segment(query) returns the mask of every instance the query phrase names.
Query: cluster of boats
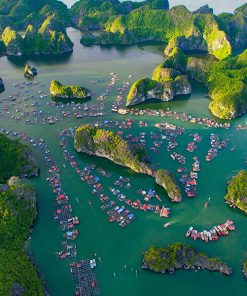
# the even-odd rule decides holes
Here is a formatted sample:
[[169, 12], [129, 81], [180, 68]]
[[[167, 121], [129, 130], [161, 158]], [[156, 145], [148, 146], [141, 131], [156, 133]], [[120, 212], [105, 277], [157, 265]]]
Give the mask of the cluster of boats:
[[57, 252], [54, 254], [58, 257], [57, 258], [62, 260], [67, 258], [70, 257], [76, 257], [77, 255], [77, 249], [76, 244], [70, 244], [66, 241], [63, 241], [62, 244], [62, 250], [58, 252]]
[[189, 237], [195, 240], [202, 240], [206, 242], [207, 243], [210, 241], [216, 241], [222, 236], [228, 236], [230, 231], [234, 231], [236, 228], [233, 222], [234, 221], [228, 220], [226, 222], [220, 225], [214, 226], [212, 229], [208, 230], [199, 231], [195, 229], [191, 226], [187, 232], [186, 233], [186, 237]]
[[210, 138], [210, 143], [211, 147], [208, 152], [206, 157], [206, 161], [211, 161], [218, 155], [218, 151], [222, 149], [227, 147], [227, 141], [225, 140], [220, 141], [219, 138], [220, 137], [216, 134], [211, 133]]
[[[78, 236], [78, 230], [74, 229], [79, 223], [78, 217], [72, 217], [72, 207], [69, 203], [69, 197], [65, 192], [62, 187], [60, 175], [60, 171], [58, 167], [52, 157], [50, 152], [43, 139], [37, 139], [22, 132], [10, 131], [6, 129], [1, 128], [0, 132], [10, 136], [18, 137], [41, 151], [44, 157], [45, 162], [48, 167], [48, 176], [46, 180], [52, 189], [52, 192], [55, 196], [55, 210], [53, 214], [54, 220], [59, 224], [59, 228], [64, 231], [63, 237], [69, 240], [75, 240]], [[62, 251], [55, 253], [59, 259], [64, 259], [68, 257], [73, 257], [76, 253], [76, 246], [68, 244], [67, 241], [62, 243], [64, 248]]]
[[[47, 177], [47, 181], [51, 187], [56, 198], [54, 215], [54, 221], [58, 222], [61, 230], [67, 230], [63, 235], [66, 241], [62, 241], [62, 250], [54, 253], [58, 259], [64, 260], [64, 259], [77, 256], [77, 249], [76, 244], [69, 243], [70, 240], [75, 240], [78, 236], [78, 230], [73, 228], [80, 223], [78, 217], [72, 217], [72, 206], [68, 203], [69, 199], [68, 195], [63, 191], [60, 176], [59, 169], [51, 155], [49, 150], [43, 139], [35, 139], [34, 137], [30, 136], [23, 132], [19, 132], [1, 128], [0, 132], [9, 136], [16, 137], [28, 143], [42, 152], [46, 165], [47, 163], [49, 176]], [[92, 272], [92, 270], [96, 265], [95, 259], [91, 260], [80, 261], [77, 263], [71, 263], [70, 268], [73, 278], [78, 282], [75, 291], [75, 295], [84, 296], [96, 295], [100, 294], [100, 288], [95, 276]]]
[[192, 115], [187, 114], [169, 110], [167, 107], [167, 111], [161, 110], [157, 110], [146, 108], [148, 109], [130, 108], [126, 109], [121, 106], [114, 104], [112, 110], [112, 112], [117, 112], [120, 114], [129, 114], [138, 116], [142, 115], [146, 115], [158, 117], [172, 117], [172, 118], [193, 124], [197, 124], [204, 125], [208, 127], [222, 128], [229, 129], [230, 127], [230, 123], [224, 122], [226, 123], [220, 123], [213, 119], [207, 118], [197, 118]]
[[[198, 173], [200, 170], [200, 163], [196, 156], [193, 159], [194, 161], [192, 165], [192, 169], [189, 173], [184, 174], [180, 179], [180, 182], [185, 185], [185, 193], [186, 193], [188, 198], [192, 198], [196, 197], [197, 193], [197, 185]], [[187, 172], [187, 169], [184, 167], [178, 169], [178, 172], [182, 173], [183, 172]]]
[[[101, 209], [107, 212], [109, 222], [117, 222], [120, 227], [125, 227], [131, 223], [135, 219], [135, 215], [128, 210], [123, 207], [118, 206], [115, 201], [111, 200], [107, 195], [103, 194], [104, 190], [99, 177], [93, 174], [93, 170], [100, 171], [105, 177], [109, 177], [109, 173], [101, 168], [96, 168], [96, 166], [92, 165], [87, 166], [82, 169], [80, 169], [78, 164], [75, 160], [74, 156], [68, 151], [68, 144], [66, 138], [73, 135], [73, 130], [68, 130], [66, 129], [60, 133], [60, 146], [62, 147], [65, 160], [69, 162], [71, 166], [80, 177], [81, 181], [87, 182], [88, 185], [92, 187], [92, 194], [98, 198], [102, 204]], [[120, 181], [126, 183], [125, 179], [120, 177], [116, 182]], [[118, 200], [123, 201], [120, 196], [119, 195]], [[111, 191], [115, 193], [114, 195], [116, 195], [115, 191]]]

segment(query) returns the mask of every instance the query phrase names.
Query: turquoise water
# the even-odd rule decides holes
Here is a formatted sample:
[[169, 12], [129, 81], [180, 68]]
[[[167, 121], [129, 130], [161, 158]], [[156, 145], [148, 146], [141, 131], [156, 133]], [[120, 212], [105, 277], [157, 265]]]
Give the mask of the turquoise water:
[[[169, 122], [185, 127], [187, 132], [176, 140], [179, 145], [175, 150], [186, 156], [189, 168], [194, 155], [199, 157], [202, 169], [199, 175], [198, 188], [198, 196], [194, 199], [184, 198], [183, 203], [176, 205], [171, 203], [163, 190], [155, 186], [152, 178], [131, 173], [128, 169], [118, 167], [107, 160], [76, 154], [71, 141], [68, 145], [82, 167], [89, 163], [100, 166], [113, 174], [112, 179], [101, 178], [104, 188], [113, 187], [113, 180], [122, 175], [130, 177], [134, 188], [126, 193], [131, 199], [139, 198], [135, 192], [137, 188], [147, 189], [151, 187], [156, 189], [161, 196], [164, 204], [172, 208], [171, 217], [165, 220], [154, 214], [141, 212], [135, 212], [137, 219], [124, 230], [116, 224], [110, 224], [105, 213], [100, 208], [101, 204], [91, 193], [90, 186], [81, 182], [79, 177], [68, 164], [64, 167], [65, 161], [59, 144], [58, 131], [90, 122], [105, 120], [123, 120], [127, 117], [110, 112], [111, 105], [118, 93], [114, 90], [105, 102], [105, 116], [96, 118], [88, 117], [80, 119], [69, 118], [50, 126], [40, 125], [26, 125], [23, 120], [17, 123], [10, 120], [1, 118], [0, 126], [26, 132], [38, 138], [43, 137], [61, 171], [61, 176], [64, 189], [69, 196], [74, 215], [80, 217], [79, 234], [77, 242], [78, 255], [77, 259], [101, 258], [96, 269], [96, 274], [101, 286], [102, 296], [177, 295], [213, 295], [233, 295], [237, 290], [237, 295], [247, 295], [247, 284], [241, 272], [243, 260], [247, 257], [246, 218], [241, 212], [231, 209], [224, 202], [224, 198], [227, 182], [237, 170], [246, 168], [246, 131], [235, 131], [235, 124], [245, 124], [247, 116], [234, 120], [230, 130], [218, 129], [210, 129], [203, 126], [189, 124], [174, 119], [146, 116], [140, 117], [126, 116], [134, 121], [145, 120], [150, 126], [146, 128], [139, 128], [136, 122], [131, 129], [123, 132], [136, 135], [140, 132], [158, 131], [153, 124], [164, 121]], [[162, 47], [153, 46], [118, 48], [83, 47], [79, 45], [79, 33], [72, 30], [70, 35], [76, 45], [74, 53], [65, 59], [55, 60], [36, 59], [28, 61], [38, 68], [39, 74], [34, 80], [46, 84], [42, 89], [47, 94], [51, 79], [57, 79], [66, 84], [81, 84], [91, 89], [94, 95], [91, 102], [97, 104], [96, 97], [105, 92], [105, 88], [110, 79], [110, 72], [119, 72], [119, 86], [124, 80], [132, 82], [139, 77], [150, 76], [155, 66], [162, 61]], [[52, 296], [60, 295], [64, 296], [73, 295], [75, 284], [71, 278], [68, 265], [72, 260], [58, 261], [53, 253], [61, 249], [62, 233], [53, 221], [54, 198], [46, 182], [47, 168], [38, 150], [34, 150], [41, 169], [40, 176], [31, 180], [37, 191], [39, 213], [29, 246], [42, 275]], [[219, 257], [233, 268], [234, 273], [230, 278], [220, 274], [203, 271], [198, 272], [180, 271], [173, 275], [160, 275], [141, 270], [142, 254], [150, 245], [162, 246], [179, 241], [187, 243], [211, 256]], [[193, 95], [177, 99], [169, 103], [150, 103], [145, 106], [160, 109], [169, 108], [174, 111], [191, 113], [199, 117], [212, 117], [208, 110], [208, 100], [204, 95], [206, 91], [201, 85], [193, 83]], [[233, 220], [237, 228], [228, 238], [222, 238], [217, 242], [206, 244], [200, 241], [193, 241], [185, 238], [185, 233], [191, 224], [199, 229], [210, 229], [213, 225], [223, 223], [227, 219]], [[12, 84], [23, 80], [22, 71], [26, 61], [22, 59], [10, 60], [3, 56], [0, 60], [1, 74], [5, 80], [6, 90], [0, 97], [5, 98], [16, 91]], [[209, 145], [209, 136], [211, 132], [218, 133], [221, 139], [229, 138], [228, 148], [219, 152], [218, 157], [209, 163], [204, 162]], [[155, 154], [148, 150], [153, 164], [160, 163], [160, 167], [167, 168], [178, 177], [176, 171], [179, 165], [172, 161], [163, 144], [160, 154]], [[189, 135], [197, 131], [204, 138], [198, 145], [199, 149], [192, 154], [186, 151], [187, 143], [192, 139]], [[53, 114], [57, 112], [51, 107], [44, 107], [45, 102], [51, 101], [48, 97], [41, 100], [42, 106], [34, 107], [38, 110], [47, 110]], [[29, 101], [25, 102], [21, 96], [15, 103], [22, 108], [31, 108]], [[91, 85], [90, 80], [103, 79], [102, 83]], [[171, 220], [172, 225], [165, 229], [162, 224]], [[212, 199], [208, 208], [203, 206], [210, 196]], [[37, 88], [31, 91], [37, 96]], [[0, 106], [1, 110], [7, 102], [3, 102]], [[150, 137], [146, 145], [151, 146]], [[68, 105], [64, 110], [72, 110]], [[230, 152], [230, 148], [235, 148], [235, 152]], [[132, 78], [128, 79], [130, 73]]]

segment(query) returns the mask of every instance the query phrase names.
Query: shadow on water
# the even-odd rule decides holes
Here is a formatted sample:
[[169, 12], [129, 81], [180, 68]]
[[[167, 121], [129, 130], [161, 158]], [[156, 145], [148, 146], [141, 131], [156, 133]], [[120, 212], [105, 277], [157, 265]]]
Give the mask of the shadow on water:
[[77, 104], [77, 103], [82, 104], [84, 104], [90, 101], [91, 99], [91, 97], [89, 97], [82, 99], [75, 98], [71, 99], [60, 98], [56, 97], [55, 99], [55, 97], [51, 97], [52, 100], [57, 103], [67, 104], [73, 102]]
[[57, 65], [62, 64], [62, 65], [67, 63], [69, 64], [73, 53], [71, 52], [69, 53], [64, 54], [60, 55], [56, 55], [38, 56], [34, 55], [16, 56], [8, 56], [7, 58], [9, 62], [18, 68], [22, 67], [26, 64], [32, 62], [33, 62], [37, 65]]

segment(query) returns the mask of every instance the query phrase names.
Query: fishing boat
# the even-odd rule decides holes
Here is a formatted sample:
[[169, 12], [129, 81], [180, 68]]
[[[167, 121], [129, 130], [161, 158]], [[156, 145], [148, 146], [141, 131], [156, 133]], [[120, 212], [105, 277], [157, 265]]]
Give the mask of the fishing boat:
[[192, 225], [187, 232], [186, 235], [186, 237], [189, 237], [191, 234], [193, 230], [193, 229]]

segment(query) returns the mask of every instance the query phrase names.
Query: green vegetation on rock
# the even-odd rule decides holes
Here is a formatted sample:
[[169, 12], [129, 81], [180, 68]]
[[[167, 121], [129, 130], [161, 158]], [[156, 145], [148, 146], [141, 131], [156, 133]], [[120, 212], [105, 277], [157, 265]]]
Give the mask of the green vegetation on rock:
[[165, 188], [169, 197], [175, 202], [180, 202], [182, 199], [182, 195], [181, 191], [176, 182], [174, 178], [168, 171], [161, 169], [156, 172], [156, 183], [160, 185]]
[[44, 296], [44, 291], [42, 281], [40, 280], [35, 268], [26, 255], [23, 248], [25, 242], [29, 235], [29, 230], [36, 216], [36, 198], [34, 190], [30, 185], [24, 184], [13, 184], [13, 177], [7, 186], [6, 181], [12, 176], [30, 176], [38, 173], [37, 162], [33, 159], [31, 150], [26, 146], [15, 140], [11, 140], [4, 135], [0, 133], [0, 263], [0, 295], [30, 295]]
[[19, 141], [15, 140], [11, 140], [4, 135], [0, 133], [0, 183], [4, 183], [12, 176], [27, 176], [36, 175], [38, 172], [38, 167], [36, 162], [32, 155], [32, 152], [28, 146], [22, 145]]
[[67, 35], [66, 30], [64, 26], [55, 15], [51, 15], [45, 19], [41, 26], [38, 30], [32, 25], [27, 26], [25, 37], [23, 39], [20, 34], [9, 27], [5, 28], [2, 35], [2, 40], [6, 49], [7, 55], [11, 55], [15, 56], [22, 55], [57, 55], [67, 53], [73, 51], [73, 44]]
[[0, 295], [20, 295], [16, 292], [22, 290], [24, 295], [35, 295], [40, 296], [44, 295], [43, 285], [34, 267], [26, 255], [23, 249], [24, 240], [27, 240], [29, 234], [29, 230], [36, 216], [36, 204], [35, 193], [30, 185], [22, 184], [24, 185], [12, 186], [5, 190], [0, 189], [0, 260]]
[[12, 0], [8, 1], [4, 0], [0, 0], [0, 32], [4, 30], [5, 27], [10, 26], [17, 30], [25, 30], [28, 25], [31, 24], [38, 28], [49, 15], [56, 14], [63, 23], [64, 25], [68, 25], [70, 23], [69, 16], [69, 12], [66, 5], [60, 1], [54, 0]]
[[63, 25], [55, 15], [47, 17], [40, 27], [37, 31], [32, 25], [27, 26], [26, 34], [24, 39], [25, 43], [25, 54], [46, 55], [57, 55], [67, 53], [73, 51], [73, 44], [67, 35], [65, 28]]
[[247, 215], [247, 171], [243, 170], [242, 170], [235, 176], [233, 176], [228, 186], [227, 193], [225, 197], [225, 200], [231, 204], [235, 206], [246, 213]]
[[223, 13], [217, 16], [217, 20], [221, 29], [221, 30], [225, 31], [234, 49], [242, 49], [242, 50], [246, 49], [247, 39], [247, 4], [244, 4], [235, 10], [234, 14], [228, 13]]
[[50, 93], [52, 97], [59, 98], [63, 98], [72, 99], [76, 98], [81, 99], [89, 98], [91, 96], [89, 90], [86, 89], [86, 88], [78, 86], [65, 86], [63, 85], [59, 82], [55, 80], [52, 80], [50, 86]]
[[163, 101], [167, 101], [172, 100], [175, 96], [180, 95], [185, 95], [191, 93], [191, 87], [187, 76], [182, 74], [178, 69], [172, 68], [176, 65], [181, 65], [176, 68], [184, 68], [186, 64], [186, 59], [184, 55], [180, 49], [174, 48], [171, 52], [169, 58], [166, 58], [164, 62], [159, 65], [153, 72], [152, 79], [146, 78], [141, 79], [133, 83], [131, 87], [128, 95], [126, 101], [126, 106], [130, 106], [138, 104], [152, 98], [159, 99]]
[[2, 40], [5, 46], [7, 54], [10, 55], [17, 55], [15, 56], [22, 55], [24, 52], [24, 43], [23, 39], [17, 32], [13, 30], [9, 27], [6, 27], [2, 34]]
[[172, 272], [178, 269], [186, 269], [195, 268], [206, 269], [210, 271], [215, 271], [223, 273], [229, 276], [232, 272], [231, 269], [226, 264], [222, 263], [219, 259], [207, 257], [204, 253], [199, 253], [192, 248], [188, 246], [181, 243], [175, 243], [163, 248], [152, 247], [144, 253], [143, 260], [143, 268], [156, 272], [164, 273], [168, 272]]
[[[98, 44], [114, 43], [131, 44], [135, 43], [152, 42], [167, 43], [173, 40], [178, 40], [178, 46], [185, 50], [192, 50], [207, 51], [221, 61], [231, 54], [231, 45], [225, 32], [221, 30], [215, 16], [211, 14], [195, 14], [191, 12], [184, 6], [179, 6], [173, 7], [169, 10], [159, 9], [159, 5], [145, 5], [131, 11], [130, 13], [113, 16], [104, 24], [106, 33], [96, 37]], [[90, 40], [95, 43], [96, 41], [92, 39]], [[83, 43], [84, 38], [80, 41]]]
[[168, 0], [148, 0], [139, 2], [131, 1], [125, 1], [121, 2], [118, 0], [80, 0], [73, 5], [70, 11], [74, 22], [76, 26], [82, 29], [100, 29], [104, 27], [109, 19], [116, 17], [120, 15], [125, 15], [129, 14], [133, 10], [145, 6], [152, 8], [159, 9], [168, 9], [169, 5]]
[[109, 130], [101, 129], [91, 125], [87, 124], [76, 129], [74, 140], [74, 146], [77, 152], [81, 152], [106, 158], [119, 165], [130, 168], [135, 172], [145, 174], [154, 177], [157, 184], [164, 188], [169, 196], [171, 198], [175, 201], [181, 201], [181, 193], [174, 179], [164, 170], [155, 171], [150, 167], [145, 149], [142, 145], [130, 143], [123, 139], [122, 139], [120, 135]]
[[[207, 58], [191, 57], [185, 56], [181, 50], [176, 47], [177, 42], [171, 42], [165, 50], [165, 60], [154, 70], [152, 80], [147, 78], [139, 80], [133, 84], [127, 97], [127, 106], [133, 105], [144, 101], [149, 98], [158, 98], [164, 101], [171, 99], [176, 95], [181, 94], [188, 94], [191, 90], [186, 74], [191, 78], [203, 83], [208, 88], [210, 96], [212, 100], [208, 107], [215, 116], [224, 119], [232, 119], [245, 113], [247, 109], [247, 49], [242, 54], [219, 61], [211, 57]], [[157, 82], [151, 89], [144, 84], [151, 85], [151, 81]]]
[[78, 152], [82, 152], [107, 158], [120, 165], [131, 168], [133, 171], [138, 172], [144, 173], [149, 175], [153, 175], [153, 171], [152, 171], [147, 163], [147, 158], [146, 153], [143, 146], [137, 145], [131, 145], [126, 141], [122, 139], [119, 135], [111, 131], [103, 129], [100, 129], [90, 125], [85, 125], [78, 128], [77, 129], [75, 134], [74, 141], [75, 148]]

